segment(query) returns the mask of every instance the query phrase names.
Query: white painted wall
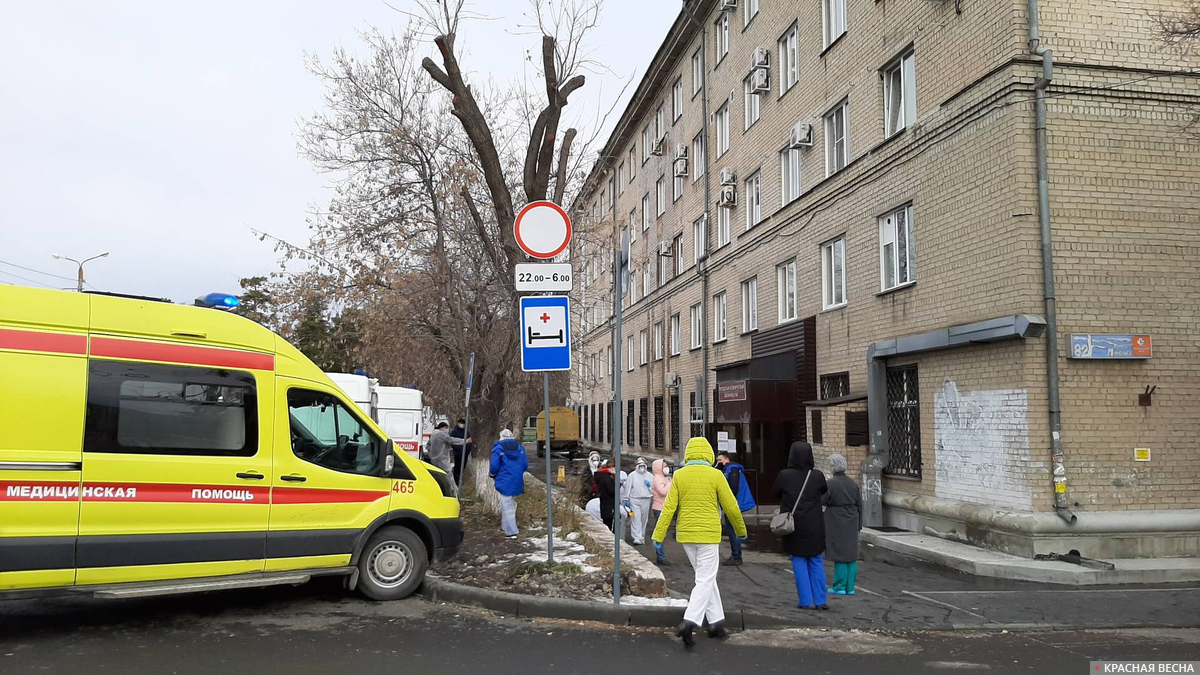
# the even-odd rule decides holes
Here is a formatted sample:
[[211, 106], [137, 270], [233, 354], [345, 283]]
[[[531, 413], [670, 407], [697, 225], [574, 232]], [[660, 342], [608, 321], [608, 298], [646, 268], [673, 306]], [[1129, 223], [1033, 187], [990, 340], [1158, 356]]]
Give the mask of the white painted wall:
[[934, 404], [936, 484], [936, 497], [1027, 511], [1032, 510], [1032, 492], [1027, 473], [1029, 469], [1028, 394], [1026, 389], [990, 390], [960, 392], [955, 382], [947, 378], [941, 391], [935, 394]]

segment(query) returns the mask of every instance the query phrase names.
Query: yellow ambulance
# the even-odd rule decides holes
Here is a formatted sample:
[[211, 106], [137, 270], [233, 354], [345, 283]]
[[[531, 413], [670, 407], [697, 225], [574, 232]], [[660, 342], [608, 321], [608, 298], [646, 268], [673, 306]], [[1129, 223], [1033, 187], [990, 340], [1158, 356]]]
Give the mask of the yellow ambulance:
[[126, 597], [303, 582], [316, 575], [345, 575], [346, 585], [378, 601], [406, 597], [418, 588], [430, 563], [454, 555], [464, 536], [454, 486], [445, 472], [394, 449], [393, 443], [316, 365], [283, 339], [252, 321], [221, 311], [138, 298], [0, 286], [0, 598], [82, 591], [101, 597]]

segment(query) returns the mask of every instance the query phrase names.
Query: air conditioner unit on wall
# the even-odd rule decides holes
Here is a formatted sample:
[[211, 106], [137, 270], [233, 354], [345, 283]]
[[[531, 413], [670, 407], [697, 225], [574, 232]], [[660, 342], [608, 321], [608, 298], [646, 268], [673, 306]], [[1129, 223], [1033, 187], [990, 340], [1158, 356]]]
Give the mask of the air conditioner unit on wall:
[[659, 139], [653, 143], [650, 155], [657, 156], [662, 156], [663, 152], [663, 140]]
[[667, 387], [674, 387], [679, 386], [681, 379], [676, 373], [672, 372], [664, 372], [664, 385]]
[[720, 181], [722, 185], [732, 185], [736, 184], [736, 174], [732, 169], [726, 168], [720, 169]]
[[737, 0], [720, 0], [718, 4], [718, 11], [731, 11], [737, 9]]
[[789, 143], [790, 148], [810, 147], [813, 145], [812, 132], [812, 125], [804, 122], [800, 122], [793, 127], [790, 134]]
[[770, 84], [769, 71], [765, 68], [758, 68], [753, 71], [751, 77], [751, 92], [755, 94], [762, 94], [769, 93], [770, 89]]
[[766, 47], [759, 46], [754, 49], [752, 64], [752, 69], [765, 68], [769, 66], [769, 52]]
[[718, 202], [718, 206], [726, 208], [733, 208], [736, 204], [736, 186], [731, 184], [727, 185], [722, 185]]
[[671, 241], [664, 241], [660, 242], [659, 251], [659, 256], [668, 256], [672, 255]]
[[686, 157], [679, 157], [674, 160], [674, 176], [679, 177], [686, 177], [688, 174], [688, 163]]
[[690, 407], [690, 423], [695, 424], [701, 424], [705, 423], [704, 410], [702, 407]]
[[675, 158], [688, 158], [688, 149], [686, 145], [680, 144], [675, 145]]

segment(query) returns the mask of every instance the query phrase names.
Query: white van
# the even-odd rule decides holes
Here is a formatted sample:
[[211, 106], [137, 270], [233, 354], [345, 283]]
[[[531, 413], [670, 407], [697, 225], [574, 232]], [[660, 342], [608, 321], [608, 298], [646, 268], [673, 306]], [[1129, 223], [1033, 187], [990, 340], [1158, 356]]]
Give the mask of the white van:
[[380, 386], [375, 389], [376, 401], [376, 421], [396, 444], [397, 449], [419, 459], [423, 431], [422, 424], [423, 412], [422, 391], [403, 387]]
[[375, 420], [376, 403], [374, 392], [378, 381], [363, 375], [344, 373], [326, 373], [326, 374], [361, 410]]

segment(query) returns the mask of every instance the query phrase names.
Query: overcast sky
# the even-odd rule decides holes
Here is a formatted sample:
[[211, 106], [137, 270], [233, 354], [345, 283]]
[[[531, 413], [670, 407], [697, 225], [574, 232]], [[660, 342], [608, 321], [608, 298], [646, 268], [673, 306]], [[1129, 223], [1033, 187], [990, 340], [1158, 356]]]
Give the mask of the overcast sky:
[[[296, 150], [297, 119], [319, 108], [322, 85], [304, 69], [305, 53], [327, 56], [337, 45], [358, 49], [357, 30], [372, 26], [399, 31], [407, 20], [380, 0], [124, 1], [69, 2], [0, 2], [0, 219], [0, 282], [73, 288], [74, 264], [50, 258], [53, 252], [79, 259], [110, 250], [110, 257], [87, 264], [86, 281], [101, 290], [167, 297], [183, 302], [213, 291], [238, 293], [237, 279], [276, 270], [277, 255], [248, 232], [253, 227], [301, 243], [307, 239], [306, 211], [330, 198], [325, 181]], [[640, 75], [680, 9], [678, 1], [607, 0], [601, 26], [592, 37], [593, 57], [609, 66], [617, 75], [591, 78], [569, 106], [593, 119], [596, 109], [611, 106], [625, 78]], [[460, 41], [468, 50], [464, 62], [478, 81], [490, 74], [502, 83], [520, 77], [526, 49], [537, 49], [536, 37], [517, 34], [528, 0], [476, 0], [473, 8], [497, 20], [464, 24]], [[412, 0], [392, 0], [393, 7], [410, 8]], [[68, 278], [62, 279], [17, 268], [13, 264]]]

